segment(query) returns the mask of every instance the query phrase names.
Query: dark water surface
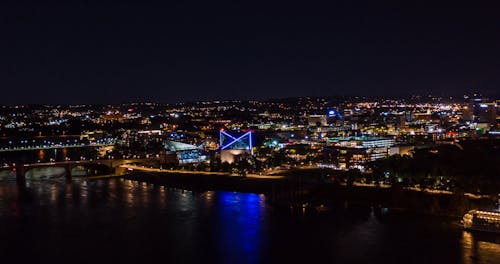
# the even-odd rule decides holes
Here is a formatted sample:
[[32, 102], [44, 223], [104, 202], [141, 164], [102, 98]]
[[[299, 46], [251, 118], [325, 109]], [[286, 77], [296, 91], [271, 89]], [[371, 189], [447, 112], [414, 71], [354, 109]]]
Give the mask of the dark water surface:
[[87, 181], [75, 179], [69, 183], [62, 180], [31, 181], [20, 187], [13, 181], [0, 181], [0, 262], [5, 263], [359, 263], [500, 263], [500, 238], [496, 235], [464, 232], [447, 219], [396, 214], [385, 210], [380, 215], [370, 208], [346, 206], [334, 207], [331, 212], [319, 214], [302, 214], [276, 210], [267, 204], [265, 195], [227, 192], [195, 192], [150, 185], [121, 179]]

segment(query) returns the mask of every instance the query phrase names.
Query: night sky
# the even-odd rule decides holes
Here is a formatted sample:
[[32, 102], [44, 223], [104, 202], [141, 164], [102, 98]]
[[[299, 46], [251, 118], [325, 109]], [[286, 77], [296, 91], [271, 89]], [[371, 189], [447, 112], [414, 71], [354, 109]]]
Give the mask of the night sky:
[[310, 2], [233, 1], [223, 3], [219, 1], [163, 1], [154, 5], [145, 1], [108, 3], [103, 1], [64, 5], [22, 1], [2, 2], [0, 6], [0, 104], [29, 103], [114, 103], [144, 100], [160, 102], [173, 102], [212, 99], [254, 99], [301, 96], [358, 95], [400, 95], [431, 92], [441, 94], [478, 90], [484, 93], [496, 93], [500, 84], [500, 6], [474, 6], [476, 1], [469, 1], [467, 5], [459, 6], [457, 1], [450, 5], [426, 5], [419, 1], [412, 1], [403, 5], [397, 1], [345, 1], [320, 5]]

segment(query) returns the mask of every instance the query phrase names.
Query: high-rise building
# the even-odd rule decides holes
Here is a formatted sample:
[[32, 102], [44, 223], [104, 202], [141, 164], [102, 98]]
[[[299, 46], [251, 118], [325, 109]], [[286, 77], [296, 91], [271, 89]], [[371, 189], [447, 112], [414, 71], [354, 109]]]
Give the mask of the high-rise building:
[[468, 105], [464, 110], [464, 115], [463, 113], [464, 120], [470, 121], [478, 124], [482, 124], [487, 126], [496, 125], [497, 110], [497, 106], [496, 102], [483, 97], [479, 94], [474, 94], [473, 96], [467, 97], [467, 101]]

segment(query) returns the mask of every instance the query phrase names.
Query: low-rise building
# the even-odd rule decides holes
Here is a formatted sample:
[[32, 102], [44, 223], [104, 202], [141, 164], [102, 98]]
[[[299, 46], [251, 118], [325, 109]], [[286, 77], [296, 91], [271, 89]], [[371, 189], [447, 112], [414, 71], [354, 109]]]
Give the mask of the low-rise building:
[[390, 153], [389, 151], [391, 147], [395, 145], [395, 140], [391, 138], [373, 137], [362, 136], [360, 137], [332, 138], [328, 139], [329, 146], [327, 149], [329, 152], [330, 161], [334, 163], [338, 168], [343, 169], [358, 168], [364, 171], [364, 165], [368, 162], [387, 157]]

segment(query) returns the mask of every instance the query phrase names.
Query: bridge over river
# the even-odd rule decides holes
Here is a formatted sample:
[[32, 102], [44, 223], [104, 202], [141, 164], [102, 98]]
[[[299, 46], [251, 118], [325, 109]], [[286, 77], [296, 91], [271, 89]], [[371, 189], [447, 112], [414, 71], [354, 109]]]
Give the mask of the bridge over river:
[[3, 175], [10, 175], [15, 176], [18, 181], [23, 181], [27, 178], [34, 178], [36, 173], [41, 174], [45, 172], [70, 178], [73, 176], [87, 176], [90, 169], [91, 170], [98, 170], [107, 174], [121, 175], [127, 168], [122, 165], [140, 164], [152, 166], [151, 165], [157, 166], [159, 163], [159, 158], [148, 158], [146, 159], [104, 159], [92, 160], [70, 161], [51, 162], [43, 163], [17, 164], [14, 166], [8, 166], [0, 168], [0, 171], [4, 171]]

